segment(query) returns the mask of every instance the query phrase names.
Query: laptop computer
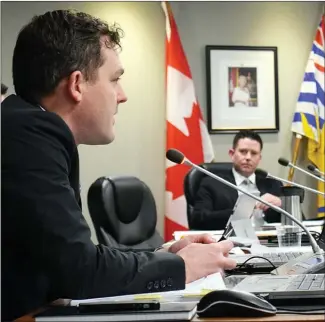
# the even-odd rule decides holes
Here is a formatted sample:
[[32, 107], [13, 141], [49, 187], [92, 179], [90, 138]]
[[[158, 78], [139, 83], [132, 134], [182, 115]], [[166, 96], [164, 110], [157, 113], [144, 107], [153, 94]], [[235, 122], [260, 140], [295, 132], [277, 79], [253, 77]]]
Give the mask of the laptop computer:
[[[229, 255], [229, 257], [235, 259], [237, 262], [237, 267], [244, 267], [245, 262], [250, 265], [250, 268], [271, 268], [278, 267], [284, 264], [293, 259], [297, 258], [307, 251], [279, 251], [277, 252], [268, 252], [255, 254], [237, 255]], [[325, 225], [323, 224], [322, 231], [317, 241], [318, 244], [321, 249], [325, 250]], [[267, 260], [260, 258], [252, 258], [255, 256], [264, 257], [270, 261], [273, 265], [270, 264]], [[309, 250], [308, 253], [312, 253]]]
[[235, 286], [234, 285], [233, 290], [244, 291], [252, 293], [266, 298], [269, 300], [286, 300], [309, 299], [319, 299], [324, 302], [325, 298], [324, 286], [325, 278], [325, 274], [303, 274], [299, 275], [255, 275], [244, 278]]
[[[269, 274], [261, 274], [249, 276], [230, 276], [225, 279], [225, 283], [228, 288], [231, 284], [231, 289], [249, 292], [263, 297], [269, 301], [274, 302], [278, 301], [282, 303], [296, 301], [295, 305], [302, 302], [305, 306], [308, 300], [311, 304], [321, 303], [324, 308], [325, 296], [325, 276], [324, 271], [325, 267], [319, 268], [319, 263], [324, 266], [324, 254], [317, 255], [312, 253], [312, 256], [306, 256], [310, 258], [297, 263], [297, 269], [294, 269], [295, 273], [288, 272], [288, 274], [277, 275]], [[318, 244], [324, 251], [325, 247], [325, 229], [323, 224], [322, 232], [318, 240]], [[305, 274], [303, 273], [299, 274], [300, 268], [302, 272], [309, 272], [313, 271], [313, 273]], [[308, 268], [315, 268], [318, 267], [318, 270], [312, 270]]]

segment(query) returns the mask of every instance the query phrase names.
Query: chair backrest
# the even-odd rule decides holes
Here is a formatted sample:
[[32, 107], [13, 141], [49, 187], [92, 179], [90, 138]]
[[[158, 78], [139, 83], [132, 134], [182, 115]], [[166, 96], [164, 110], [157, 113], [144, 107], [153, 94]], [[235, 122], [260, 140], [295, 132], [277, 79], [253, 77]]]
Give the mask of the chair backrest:
[[[200, 186], [202, 180], [206, 175], [195, 168], [192, 168], [185, 177], [184, 182], [184, 192], [187, 204], [187, 214], [189, 229], [193, 228], [191, 224], [193, 215], [194, 205], [196, 194]], [[200, 164], [201, 167], [213, 173], [221, 176], [225, 172], [229, 172], [232, 168], [233, 164], [230, 162], [217, 162], [215, 163], [206, 163]]]
[[127, 248], [137, 248], [146, 249], [155, 248], [162, 245], [163, 240], [156, 230], [157, 217], [155, 200], [149, 187], [143, 182], [136, 177], [128, 176], [121, 176], [117, 177], [102, 177], [96, 180], [90, 187], [88, 193], [88, 207], [95, 229], [99, 243], [114, 247]]

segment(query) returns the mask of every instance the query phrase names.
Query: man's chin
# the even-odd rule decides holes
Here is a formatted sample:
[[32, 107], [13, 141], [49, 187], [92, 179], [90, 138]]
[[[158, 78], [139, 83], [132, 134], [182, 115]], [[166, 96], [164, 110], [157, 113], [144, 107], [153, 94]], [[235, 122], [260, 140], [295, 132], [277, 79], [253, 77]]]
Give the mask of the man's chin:
[[104, 135], [95, 139], [89, 140], [86, 142], [80, 144], [91, 145], [105, 145], [109, 144], [113, 142], [115, 138], [115, 135], [113, 134], [109, 134], [111, 135]]
[[243, 167], [241, 170], [241, 172], [247, 176], [249, 176], [253, 174], [255, 170], [251, 167]]

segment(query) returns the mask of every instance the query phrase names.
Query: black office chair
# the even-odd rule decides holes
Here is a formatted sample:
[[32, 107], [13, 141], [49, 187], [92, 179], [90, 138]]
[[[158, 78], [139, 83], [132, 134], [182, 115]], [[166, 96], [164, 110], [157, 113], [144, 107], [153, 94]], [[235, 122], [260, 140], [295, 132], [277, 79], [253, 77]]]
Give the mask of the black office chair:
[[88, 207], [94, 226], [99, 243], [113, 247], [137, 249], [151, 249], [159, 247], [164, 243], [163, 239], [156, 230], [157, 216], [155, 201], [151, 191], [147, 185], [136, 177], [128, 176], [121, 176], [119, 177], [102, 177], [96, 180], [90, 187], [88, 193]]
[[[206, 175], [193, 167], [187, 174], [184, 179], [184, 194], [186, 199], [187, 205], [187, 213], [188, 223], [189, 229], [197, 229], [193, 224], [192, 218], [193, 218], [194, 205], [196, 194], [200, 186], [202, 180]], [[230, 162], [219, 162], [215, 163], [204, 163], [199, 166], [215, 174], [222, 176], [222, 173], [226, 171], [227, 172], [232, 169], [233, 164]]]

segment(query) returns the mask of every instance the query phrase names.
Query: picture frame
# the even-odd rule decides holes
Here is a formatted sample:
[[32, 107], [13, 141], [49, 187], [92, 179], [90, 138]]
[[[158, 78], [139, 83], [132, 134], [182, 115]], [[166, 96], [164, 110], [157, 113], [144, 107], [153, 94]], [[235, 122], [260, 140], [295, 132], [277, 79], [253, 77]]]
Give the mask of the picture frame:
[[279, 132], [278, 68], [277, 47], [245, 46], [227, 46], [207, 45], [205, 49], [206, 55], [207, 99], [207, 106], [208, 130], [210, 134], [219, 134], [236, 133], [240, 130], [249, 129], [258, 132], [271, 133], [275, 133]]

